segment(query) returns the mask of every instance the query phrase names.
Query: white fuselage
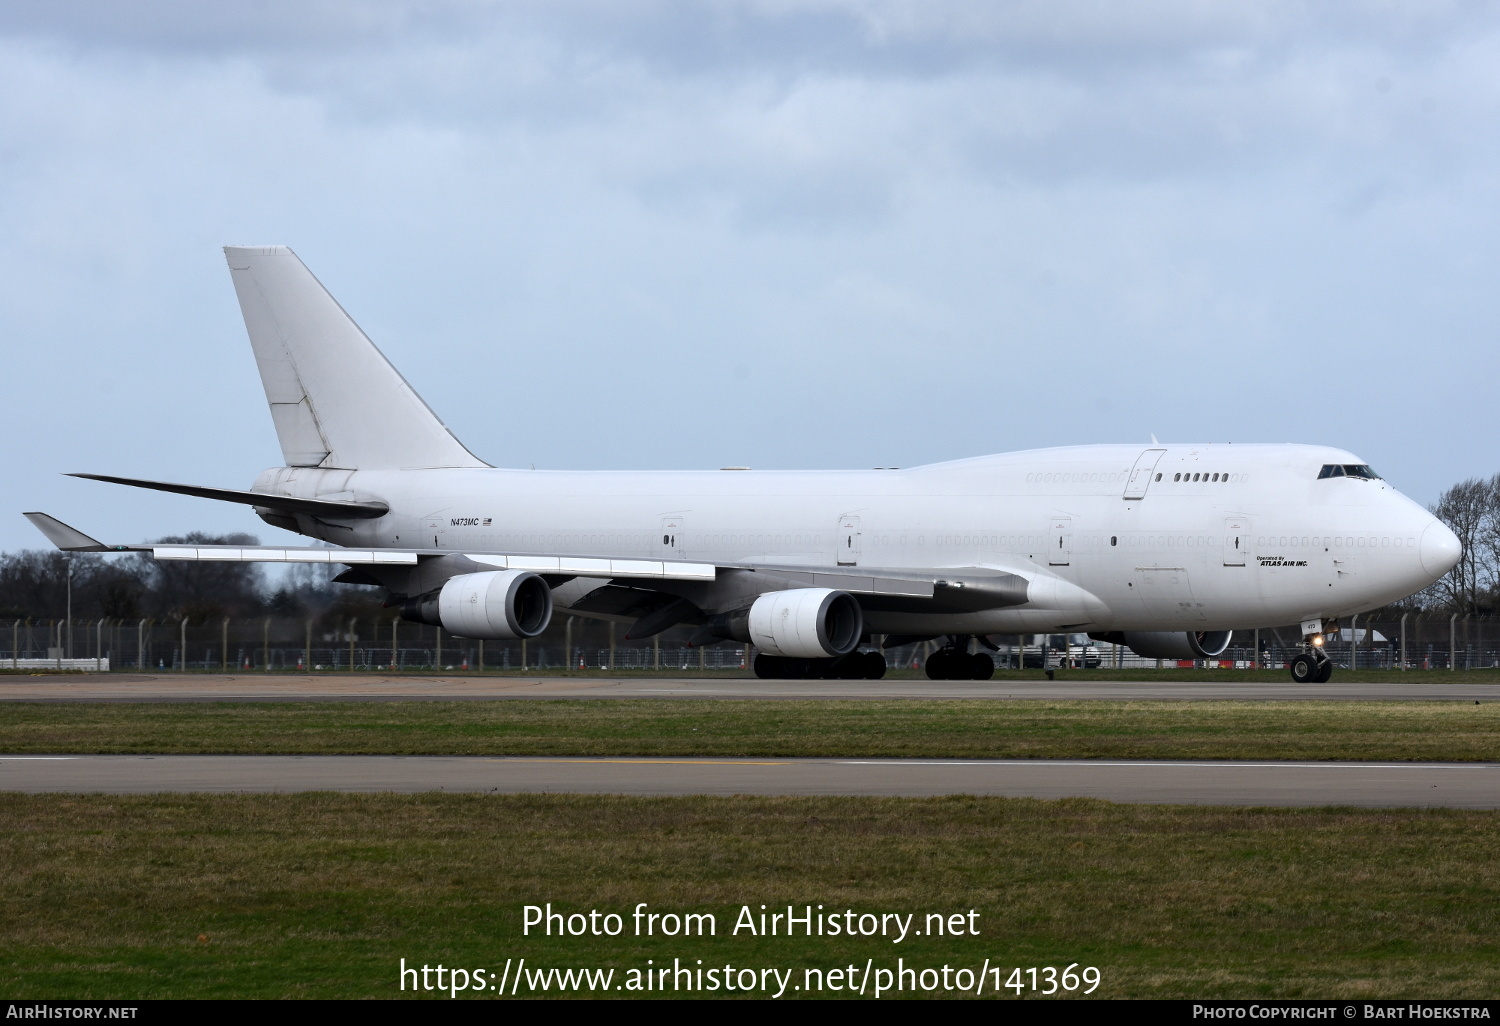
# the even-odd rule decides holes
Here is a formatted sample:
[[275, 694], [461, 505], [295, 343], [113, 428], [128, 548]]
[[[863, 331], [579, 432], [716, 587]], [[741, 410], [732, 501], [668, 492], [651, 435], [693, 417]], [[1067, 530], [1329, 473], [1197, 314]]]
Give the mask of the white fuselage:
[[[845, 471], [575, 472], [488, 469], [369, 471], [279, 468], [260, 475], [255, 490], [306, 497], [385, 501], [392, 509], [384, 518], [330, 525], [299, 517], [301, 533], [346, 546], [551, 554], [830, 568], [993, 568], [1028, 578], [1030, 598], [1023, 606], [960, 614], [869, 613], [866, 625], [874, 631], [1005, 633], [1048, 630], [1217, 630], [1266, 626], [1356, 613], [1425, 588], [1452, 564], [1457, 541], [1432, 515], [1381, 480], [1318, 477], [1322, 465], [1363, 463], [1349, 452], [1314, 445], [1198, 445], [1098, 445], [1024, 451], [899, 470]], [[1162, 452], [1147, 482], [1129, 480], [1146, 450]]]

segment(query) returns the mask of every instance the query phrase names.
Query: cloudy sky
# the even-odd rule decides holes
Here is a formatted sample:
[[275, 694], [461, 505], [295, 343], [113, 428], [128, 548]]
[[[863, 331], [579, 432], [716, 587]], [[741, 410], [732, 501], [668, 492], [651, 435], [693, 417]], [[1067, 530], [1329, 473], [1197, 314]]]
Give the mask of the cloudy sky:
[[1108, 441], [1305, 441], [1351, 448], [1421, 502], [1460, 478], [1500, 471], [1495, 425], [1500, 249], [1500, 9], [1491, 4], [1050, 0], [808, 0], [464, 2], [460, 0], [162, 0], [134, 3], [9, 0], [0, 5], [0, 334], [7, 499], [0, 550], [42, 544], [18, 512], [41, 508], [113, 541], [245, 528], [278, 539], [245, 509], [61, 478], [74, 469], [243, 488], [280, 457], [219, 246], [290, 244], [467, 445], [491, 463], [549, 468], [902, 466], [1011, 449]]

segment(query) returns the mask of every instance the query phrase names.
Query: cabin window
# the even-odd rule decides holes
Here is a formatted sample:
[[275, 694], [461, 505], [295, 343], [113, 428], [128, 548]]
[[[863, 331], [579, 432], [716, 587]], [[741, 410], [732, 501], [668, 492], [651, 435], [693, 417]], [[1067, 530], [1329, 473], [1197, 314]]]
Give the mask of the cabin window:
[[1117, 546], [1117, 536], [1111, 536], [1110, 542], [1111, 546]]

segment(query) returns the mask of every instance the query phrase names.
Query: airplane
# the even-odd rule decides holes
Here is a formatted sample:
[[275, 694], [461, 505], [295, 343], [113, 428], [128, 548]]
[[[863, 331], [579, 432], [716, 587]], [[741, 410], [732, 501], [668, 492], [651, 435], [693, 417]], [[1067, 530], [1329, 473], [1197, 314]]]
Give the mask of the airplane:
[[72, 476], [249, 505], [264, 522], [325, 543], [303, 548], [103, 543], [43, 513], [25, 514], [63, 551], [149, 551], [156, 559], [326, 563], [345, 566], [335, 581], [383, 587], [402, 617], [472, 639], [525, 639], [543, 632], [556, 612], [628, 623], [627, 639], [645, 639], [680, 624], [694, 627], [693, 645], [728, 640], [755, 646], [754, 673], [767, 679], [878, 678], [886, 672], [884, 649], [921, 640], [941, 643], [925, 664], [932, 679], [987, 679], [994, 673], [995, 636], [1080, 632], [1156, 658], [1210, 659], [1224, 652], [1234, 630], [1300, 623], [1302, 643], [1288, 669], [1299, 684], [1327, 681], [1334, 668], [1321, 643], [1339, 619], [1405, 597], [1436, 581], [1459, 561], [1460, 541], [1442, 522], [1383, 480], [1362, 458], [1338, 448], [1292, 444], [1102, 444], [1012, 452], [901, 469], [817, 471], [559, 471], [496, 468], [478, 458], [452, 434], [289, 247], [275, 246], [224, 248], [284, 459], [243, 491], [93, 474]]

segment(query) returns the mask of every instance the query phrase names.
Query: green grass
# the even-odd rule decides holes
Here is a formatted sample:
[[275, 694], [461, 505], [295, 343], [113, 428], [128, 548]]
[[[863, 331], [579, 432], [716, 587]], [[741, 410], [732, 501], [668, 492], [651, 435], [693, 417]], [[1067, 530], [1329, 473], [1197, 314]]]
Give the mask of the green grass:
[[215, 753], [508, 755], [938, 757], [1500, 761], [1500, 703], [1438, 702], [909, 701], [626, 700], [515, 700], [488, 702], [141, 703], [0, 703], [0, 751], [11, 753]]
[[[524, 956], [531, 967], [644, 967], [646, 959], [798, 969], [847, 965], [979, 966], [1093, 965], [1104, 973], [1100, 997], [1492, 997], [1500, 987], [1500, 945], [1493, 930], [1500, 907], [1500, 814], [1462, 811], [1278, 810], [1128, 806], [1090, 800], [511, 796], [302, 794], [241, 796], [0, 796], [0, 994], [7, 998], [296, 997], [397, 997], [397, 961], [493, 969]], [[726, 937], [741, 904], [909, 913], [979, 911], [980, 937], [887, 939]], [[523, 938], [521, 906], [549, 901], [562, 910], [714, 912], [717, 938]]]

